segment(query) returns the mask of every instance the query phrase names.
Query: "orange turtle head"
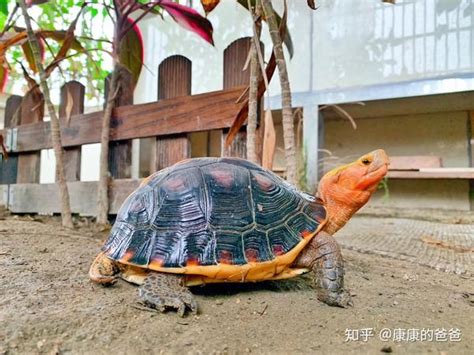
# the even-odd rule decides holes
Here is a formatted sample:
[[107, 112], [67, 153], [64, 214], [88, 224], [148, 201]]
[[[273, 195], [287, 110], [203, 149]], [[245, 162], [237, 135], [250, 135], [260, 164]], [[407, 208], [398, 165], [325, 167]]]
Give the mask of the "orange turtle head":
[[379, 183], [386, 174], [388, 169], [389, 159], [384, 150], [378, 149], [363, 156], [351, 163], [334, 169], [325, 174], [319, 183], [318, 192], [319, 197], [324, 201], [327, 211], [328, 221], [323, 229], [331, 235], [341, 228], [351, 217], [355, 212], [365, 205], [374, 191], [376, 190]]

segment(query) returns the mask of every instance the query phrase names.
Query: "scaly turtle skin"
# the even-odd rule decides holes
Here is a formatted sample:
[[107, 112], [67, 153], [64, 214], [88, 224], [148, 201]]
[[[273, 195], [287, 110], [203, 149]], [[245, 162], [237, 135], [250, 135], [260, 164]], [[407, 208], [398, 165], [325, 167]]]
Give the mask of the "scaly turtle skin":
[[109, 237], [90, 268], [90, 277], [94, 282], [111, 285], [118, 277], [140, 285], [139, 296], [144, 304], [162, 311], [172, 307], [182, 316], [187, 308], [196, 313], [198, 307], [187, 286], [216, 282], [239, 282], [283, 279], [293, 277], [312, 270], [315, 275], [319, 299], [330, 305], [345, 307], [352, 304], [349, 294], [343, 288], [343, 260], [338, 245], [332, 236], [369, 198], [387, 172], [388, 158], [383, 150], [377, 150], [362, 157], [355, 162], [331, 171], [320, 180], [318, 199], [299, 191], [273, 173], [243, 159], [229, 158], [204, 158], [187, 160], [151, 175], [126, 200], [120, 210]]

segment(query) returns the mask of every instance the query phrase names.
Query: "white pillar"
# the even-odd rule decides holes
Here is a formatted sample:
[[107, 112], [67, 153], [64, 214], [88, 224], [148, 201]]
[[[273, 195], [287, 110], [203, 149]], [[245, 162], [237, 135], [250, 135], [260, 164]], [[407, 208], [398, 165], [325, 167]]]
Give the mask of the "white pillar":
[[323, 140], [324, 136], [324, 120], [320, 111], [317, 105], [305, 105], [303, 108], [303, 153], [305, 164], [305, 180], [306, 184], [305, 188], [311, 193], [313, 193], [317, 190], [317, 186], [321, 172], [318, 162], [321, 155], [318, 150], [322, 148], [324, 144]]

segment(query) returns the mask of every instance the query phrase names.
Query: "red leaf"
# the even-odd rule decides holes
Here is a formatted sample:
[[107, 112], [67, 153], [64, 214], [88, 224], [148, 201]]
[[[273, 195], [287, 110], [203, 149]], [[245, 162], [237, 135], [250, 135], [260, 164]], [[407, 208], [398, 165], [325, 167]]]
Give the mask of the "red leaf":
[[170, 0], [163, 0], [159, 2], [159, 6], [166, 10], [175, 21], [183, 27], [195, 33], [212, 45], [214, 45], [213, 38], [213, 29], [212, 25], [205, 17], [201, 16], [198, 12], [193, 9], [186, 6], [181, 5]]
[[[135, 24], [126, 33], [122, 38], [120, 42], [119, 59], [120, 63], [128, 69], [132, 74], [135, 85], [137, 82], [142, 68], [143, 62], [143, 41], [141, 33], [139, 27]], [[133, 19], [128, 19], [128, 23], [133, 23]]]

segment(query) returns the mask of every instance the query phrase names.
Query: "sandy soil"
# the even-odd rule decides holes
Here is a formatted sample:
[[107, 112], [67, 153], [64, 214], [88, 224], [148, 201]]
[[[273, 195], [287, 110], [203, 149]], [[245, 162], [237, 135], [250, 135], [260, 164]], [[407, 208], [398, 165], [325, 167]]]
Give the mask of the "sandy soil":
[[[94, 285], [86, 278], [89, 265], [99, 248], [105, 233], [96, 233], [85, 227], [72, 232], [50, 223], [8, 218], [0, 222], [0, 354], [33, 353], [114, 353], [119, 354], [152, 353], [232, 354], [237, 353], [280, 353], [284, 354], [307, 353], [377, 353], [381, 352], [463, 354], [474, 353], [474, 281], [464, 276], [447, 274], [412, 263], [344, 250], [347, 271], [346, 284], [354, 296], [355, 306], [349, 309], [331, 308], [317, 301], [309, 278], [279, 282], [239, 285], [216, 285], [193, 289], [202, 312], [197, 316], [179, 317], [173, 313], [161, 314], [138, 309], [136, 301], [137, 288], [122, 281], [109, 289]], [[447, 341], [381, 341], [378, 334], [382, 328], [395, 329], [459, 329], [462, 333], [460, 342]], [[346, 341], [346, 329], [359, 330], [363, 328], [373, 328], [374, 335], [366, 341]]]

